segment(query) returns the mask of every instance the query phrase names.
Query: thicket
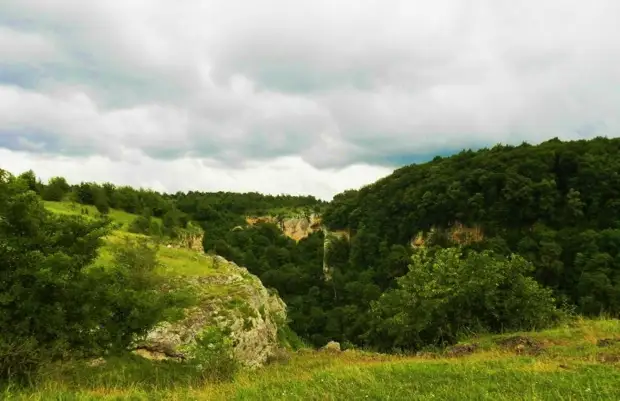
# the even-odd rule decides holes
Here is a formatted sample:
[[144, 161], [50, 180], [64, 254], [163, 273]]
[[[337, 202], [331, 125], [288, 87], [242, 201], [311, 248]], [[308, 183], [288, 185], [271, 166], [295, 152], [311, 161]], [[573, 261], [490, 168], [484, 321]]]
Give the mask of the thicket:
[[0, 169], [0, 379], [10, 377], [18, 380], [32, 373], [43, 363], [70, 357], [93, 357], [125, 352], [135, 338], [144, 334], [156, 323], [166, 318], [174, 317], [180, 308], [188, 305], [192, 299], [181, 292], [152, 291], [158, 288], [160, 282], [154, 271], [157, 264], [156, 251], [145, 242], [119, 244], [113, 251], [113, 262], [104, 268], [95, 263], [104, 237], [109, 231], [109, 221], [104, 219], [85, 219], [80, 216], [59, 216], [48, 212], [32, 188], [32, 180], [17, 178]]
[[378, 300], [371, 303], [372, 320], [366, 339], [375, 346], [384, 350], [401, 349], [417, 349], [430, 345], [440, 346], [455, 343], [459, 337], [473, 333], [503, 332], [544, 329], [556, 323], [562, 318], [562, 313], [556, 309], [551, 290], [543, 287], [529, 276], [535, 267], [519, 255], [501, 256], [489, 251], [477, 252], [472, 250], [465, 252], [458, 248], [442, 248], [431, 250], [423, 248], [414, 253], [407, 274], [396, 279], [397, 288], [385, 292]]

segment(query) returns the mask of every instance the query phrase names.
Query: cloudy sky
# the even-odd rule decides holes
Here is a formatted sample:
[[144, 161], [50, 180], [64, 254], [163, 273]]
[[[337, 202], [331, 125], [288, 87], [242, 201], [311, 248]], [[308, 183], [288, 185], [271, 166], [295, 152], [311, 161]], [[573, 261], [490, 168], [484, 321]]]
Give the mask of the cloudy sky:
[[432, 1], [364, 0], [221, 0], [0, 0], [0, 167], [16, 173], [32, 168], [44, 179], [60, 174], [72, 181], [108, 181], [171, 191], [192, 189], [314, 194], [325, 199], [342, 190], [370, 183], [400, 165], [429, 160], [435, 155], [501, 143], [539, 142], [556, 136], [565, 139], [619, 136], [620, 117], [620, 0], [436, 0]]

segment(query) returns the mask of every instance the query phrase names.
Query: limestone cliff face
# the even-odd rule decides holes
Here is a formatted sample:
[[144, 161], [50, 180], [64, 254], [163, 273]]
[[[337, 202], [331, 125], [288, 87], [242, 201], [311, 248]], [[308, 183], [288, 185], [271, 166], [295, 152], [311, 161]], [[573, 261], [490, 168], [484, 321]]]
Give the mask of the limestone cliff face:
[[311, 214], [306, 216], [302, 216], [285, 218], [280, 218], [276, 216], [247, 217], [246, 220], [247, 224], [252, 225], [259, 223], [269, 223], [276, 224], [282, 231], [285, 235], [297, 241], [302, 239], [317, 231], [321, 230], [321, 217], [316, 214]]
[[212, 259], [212, 268], [207, 275], [182, 279], [184, 286], [189, 287], [200, 299], [199, 305], [185, 311], [185, 316], [182, 320], [173, 323], [163, 322], [156, 326], [137, 347], [139, 354], [146, 357], [159, 359], [167, 357], [182, 358], [196, 346], [196, 337], [209, 328], [216, 326], [222, 329], [229, 329], [234, 347], [234, 353], [237, 360], [247, 367], [253, 368], [261, 366], [278, 348], [277, 329], [286, 322], [286, 305], [277, 295], [269, 293], [258, 278], [244, 268], [215, 255]]
[[[248, 225], [253, 225], [259, 223], [270, 223], [278, 225], [285, 235], [297, 241], [302, 239], [317, 231], [322, 231], [324, 235], [323, 270], [324, 278], [329, 281], [332, 276], [332, 270], [328, 262], [328, 256], [330, 247], [333, 241], [339, 239], [344, 238], [349, 239], [350, 235], [348, 231], [330, 231], [326, 226], [322, 225], [322, 220], [320, 215], [314, 214], [307, 216], [301, 216], [293, 218], [279, 218], [275, 216], [247, 217], [246, 221]], [[242, 229], [240, 226], [234, 229]]]

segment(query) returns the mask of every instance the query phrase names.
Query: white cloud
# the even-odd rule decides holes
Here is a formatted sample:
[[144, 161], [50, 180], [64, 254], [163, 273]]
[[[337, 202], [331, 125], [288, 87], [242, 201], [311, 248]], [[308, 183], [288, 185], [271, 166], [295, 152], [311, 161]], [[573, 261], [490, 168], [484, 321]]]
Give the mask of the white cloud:
[[285, 157], [259, 163], [249, 163], [240, 168], [232, 169], [211, 160], [184, 158], [166, 161], [146, 157], [140, 153], [128, 152], [126, 160], [112, 160], [99, 156], [93, 156], [77, 158], [58, 156], [43, 156], [29, 152], [18, 152], [0, 148], [0, 168], [16, 174], [32, 169], [44, 182], [55, 176], [62, 176], [72, 183], [78, 183], [83, 181], [112, 182], [118, 185], [128, 185], [172, 193], [178, 191], [224, 191], [245, 192], [256, 191], [267, 194], [288, 194], [311, 195], [328, 201], [335, 194], [349, 188], [357, 188], [385, 176], [391, 172], [389, 168], [357, 164], [341, 169], [318, 170], [297, 157]]
[[616, 33], [620, 2], [613, 0], [524, 0], [517, 2], [490, 0], [416, 2], [402, 0], [292, 1], [188, 0], [181, 2], [146, 0], [76, 2], [72, 0], [8, 0], [0, 4], [0, 52], [8, 55], [0, 74], [0, 147], [57, 155], [100, 155], [127, 163], [133, 153], [173, 162], [187, 158], [208, 158], [229, 171], [240, 171], [245, 162], [257, 163], [277, 181], [277, 171], [266, 168], [275, 160], [301, 160], [319, 171], [361, 163], [391, 165], [415, 156], [428, 157], [433, 153], [505, 142], [537, 142], [556, 136], [567, 139], [619, 134], [620, 124], [617, 109], [620, 99], [620, 38]]
[[21, 63], [32, 63], [47, 62], [59, 56], [58, 51], [54, 43], [42, 36], [37, 34], [20, 32], [0, 25], [0, 60], [0, 66]]

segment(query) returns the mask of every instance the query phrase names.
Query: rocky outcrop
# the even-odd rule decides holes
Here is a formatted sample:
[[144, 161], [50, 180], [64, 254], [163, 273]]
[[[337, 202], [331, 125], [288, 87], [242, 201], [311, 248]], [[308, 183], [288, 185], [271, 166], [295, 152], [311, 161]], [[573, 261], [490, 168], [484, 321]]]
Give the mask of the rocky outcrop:
[[[324, 235], [323, 270], [323, 276], [328, 282], [332, 277], [332, 268], [329, 266], [328, 257], [331, 245], [335, 241], [345, 238], [349, 241], [350, 235], [349, 231], [342, 230], [330, 231], [326, 226], [322, 225], [322, 218], [317, 214], [310, 214], [306, 216], [300, 216], [292, 218], [284, 218], [276, 216], [247, 217], [245, 222], [249, 225], [254, 225], [260, 223], [271, 223], [277, 225], [282, 231], [288, 237], [298, 241], [306, 237], [315, 232], [322, 231]], [[232, 230], [238, 230], [243, 229], [242, 227], [236, 227]]]
[[271, 223], [277, 225], [285, 235], [294, 240], [298, 241], [308, 236], [313, 233], [321, 230], [321, 217], [316, 214], [311, 214], [307, 215], [301, 215], [294, 217], [268, 216], [254, 217], [247, 217], [246, 220], [247, 224], [252, 225], [259, 223]]
[[175, 239], [172, 244], [169, 244], [169, 247], [182, 248], [190, 249], [199, 252], [203, 252], [203, 242], [204, 232], [201, 228], [194, 224], [190, 223], [187, 228], [174, 228], [174, 235]]
[[185, 311], [185, 317], [181, 320], [173, 323], [163, 322], [156, 326], [136, 348], [137, 354], [151, 358], [176, 358], [183, 359], [189, 356], [196, 346], [196, 339], [206, 330], [216, 327], [230, 333], [236, 359], [245, 366], [252, 368], [262, 366], [278, 349], [278, 330], [286, 321], [286, 304], [275, 294], [271, 294], [262, 284], [258, 278], [244, 268], [215, 255], [212, 259], [213, 266], [208, 275], [181, 279], [183, 285], [199, 296], [199, 305]]
[[333, 341], [331, 341], [321, 348], [322, 351], [333, 352], [338, 353], [336, 352], [341, 352], [341, 348], [340, 343]]

